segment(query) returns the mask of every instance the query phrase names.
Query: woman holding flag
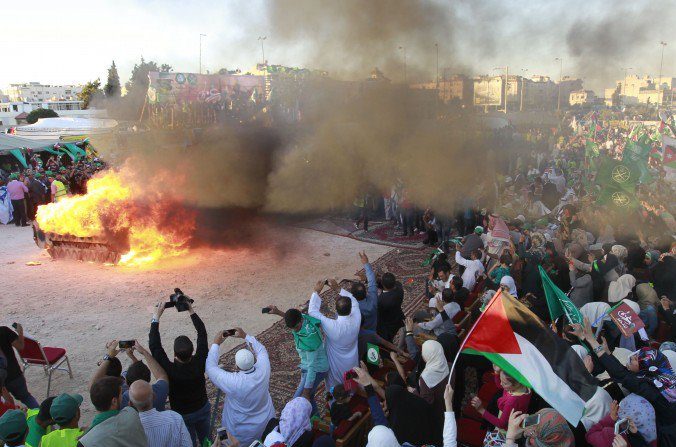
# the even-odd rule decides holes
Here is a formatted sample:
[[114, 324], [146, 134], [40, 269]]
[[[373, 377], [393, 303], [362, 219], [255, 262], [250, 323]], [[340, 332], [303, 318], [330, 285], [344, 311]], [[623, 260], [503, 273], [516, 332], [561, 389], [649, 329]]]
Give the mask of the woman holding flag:
[[596, 339], [589, 320], [585, 318], [583, 327], [578, 324], [573, 324], [571, 332], [579, 338], [586, 341], [612, 379], [621, 384], [630, 391], [643, 397], [652, 404], [655, 410], [658, 435], [658, 445], [666, 447], [676, 446], [676, 375], [664, 354], [654, 349], [646, 347], [641, 349], [631, 357], [629, 362], [625, 367], [614, 357], [606, 352], [603, 346]]

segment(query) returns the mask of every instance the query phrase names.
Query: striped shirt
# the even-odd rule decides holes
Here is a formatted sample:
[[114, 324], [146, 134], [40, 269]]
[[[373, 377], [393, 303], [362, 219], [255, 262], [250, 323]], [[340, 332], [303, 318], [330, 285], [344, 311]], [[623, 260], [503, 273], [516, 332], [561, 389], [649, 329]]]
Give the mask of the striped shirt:
[[171, 410], [167, 410], [160, 412], [154, 409], [138, 413], [148, 440], [148, 447], [192, 447], [192, 443], [191, 438], [182, 417], [177, 413]]

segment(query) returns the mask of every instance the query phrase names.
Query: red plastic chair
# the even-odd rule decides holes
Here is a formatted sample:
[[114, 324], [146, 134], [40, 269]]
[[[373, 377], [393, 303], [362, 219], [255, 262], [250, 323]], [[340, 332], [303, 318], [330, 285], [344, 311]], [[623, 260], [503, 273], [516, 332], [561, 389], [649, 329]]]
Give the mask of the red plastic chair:
[[[42, 366], [46, 376], [48, 376], [47, 395], [50, 396], [52, 373], [57, 370], [68, 372], [71, 379], [73, 379], [72, 370], [65, 349], [54, 347], [42, 347], [38, 341], [28, 337], [24, 337], [25, 342], [22, 350], [18, 351], [25, 369], [32, 365], [40, 365]], [[68, 369], [61, 367], [62, 363], [66, 362]]]

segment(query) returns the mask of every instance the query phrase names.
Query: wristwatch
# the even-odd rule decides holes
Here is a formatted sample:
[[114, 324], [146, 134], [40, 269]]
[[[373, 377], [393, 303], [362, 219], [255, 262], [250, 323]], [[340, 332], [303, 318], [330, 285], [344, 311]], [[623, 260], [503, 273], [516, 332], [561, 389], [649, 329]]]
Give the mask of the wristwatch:
[[99, 366], [105, 361], [107, 361], [111, 359], [111, 357], [107, 354], [105, 354], [103, 358], [98, 362], [97, 361], [97, 366]]
[[593, 349], [594, 353], [598, 354], [599, 353], [604, 350], [604, 349], [603, 345], [601, 345], [597, 346], [597, 347]]
[[154, 317], [151, 320], [151, 324], [154, 323], [159, 323], [159, 321], [156, 317], [152, 316]]

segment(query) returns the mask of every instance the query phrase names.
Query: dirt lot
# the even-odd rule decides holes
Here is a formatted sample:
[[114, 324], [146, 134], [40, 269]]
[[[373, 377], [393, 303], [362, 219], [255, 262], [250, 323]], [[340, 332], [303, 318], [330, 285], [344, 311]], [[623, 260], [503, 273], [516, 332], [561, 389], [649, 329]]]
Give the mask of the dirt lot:
[[[257, 334], [272, 324], [272, 317], [261, 315], [261, 308], [273, 302], [281, 308], [295, 306], [307, 300], [316, 281], [326, 277], [353, 278], [360, 265], [357, 252], [365, 249], [373, 260], [386, 253], [391, 248], [309, 230], [285, 229], [285, 237], [293, 239], [292, 250], [283, 256], [272, 250], [253, 252], [249, 250], [203, 250], [191, 253], [187, 258], [171, 260], [144, 270], [68, 261], [53, 261], [33, 243], [31, 229], [0, 225], [0, 262], [3, 285], [0, 294], [2, 310], [1, 324], [22, 323], [27, 334], [32, 335], [44, 345], [66, 347], [75, 377], [71, 381], [66, 373], [54, 372], [51, 394], [75, 392], [85, 395], [83, 422], [89, 424], [94, 411], [89, 401], [87, 384], [105, 350], [105, 343], [112, 339], [138, 339], [147, 346], [147, 336], [154, 303], [167, 300], [174, 287], [179, 287], [195, 300], [195, 310], [206, 323], [210, 341], [217, 330], [239, 326], [249, 333]], [[174, 337], [181, 334], [195, 335], [187, 314], [168, 309], [162, 318], [162, 332], [165, 346], [171, 347]], [[39, 367], [30, 367], [26, 373], [30, 389], [39, 401], [46, 397], [47, 380]], [[234, 346], [234, 341], [225, 341], [222, 352]], [[39, 261], [42, 265], [26, 266], [28, 261]], [[121, 359], [125, 368], [130, 362], [123, 354]]]

